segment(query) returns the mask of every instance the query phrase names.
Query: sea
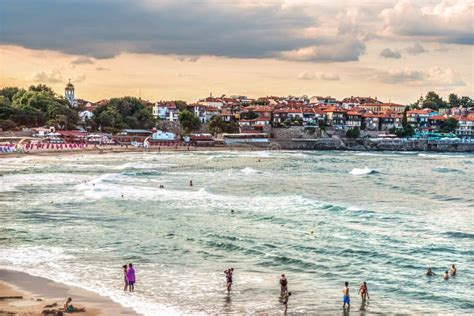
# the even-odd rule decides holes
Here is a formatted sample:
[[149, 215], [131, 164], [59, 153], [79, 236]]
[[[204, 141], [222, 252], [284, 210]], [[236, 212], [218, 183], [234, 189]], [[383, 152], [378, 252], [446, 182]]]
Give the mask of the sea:
[[[144, 315], [280, 315], [284, 309], [280, 298], [279, 277], [286, 274], [291, 295], [287, 312], [294, 315], [341, 314], [343, 283], [348, 281], [352, 297], [351, 312], [373, 314], [474, 314], [474, 154], [462, 154], [401, 152], [291, 151], [192, 151], [9, 157], [0, 159], [0, 268], [17, 270], [86, 289], [105, 296]], [[137, 275], [136, 292], [123, 292], [122, 264], [133, 263]], [[226, 292], [224, 270], [234, 267], [234, 284], [230, 293]], [[366, 281], [371, 299], [363, 303], [357, 294], [359, 285]], [[454, 263], [458, 269], [457, 275], [446, 281], [441, 276]], [[437, 274], [431, 277], [425, 275], [428, 266]]]

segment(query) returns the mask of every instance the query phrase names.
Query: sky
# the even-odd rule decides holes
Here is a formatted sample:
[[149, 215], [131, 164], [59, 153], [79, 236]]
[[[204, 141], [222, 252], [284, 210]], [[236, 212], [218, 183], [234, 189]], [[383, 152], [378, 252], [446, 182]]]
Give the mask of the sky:
[[152, 101], [180, 99], [192, 102], [210, 95], [285, 96], [289, 95], [332, 96], [340, 99], [349, 96], [372, 96], [384, 101], [406, 104], [414, 102], [428, 91], [436, 91], [445, 98], [450, 93], [474, 97], [474, 2], [469, 0], [438, 0], [426, 1], [404, 0], [348, 1], [334, 0], [55, 0], [0, 0], [0, 86], [27, 86], [40, 83], [50, 85], [61, 95], [69, 78], [75, 86], [76, 97], [92, 101], [113, 97], [131, 95]]

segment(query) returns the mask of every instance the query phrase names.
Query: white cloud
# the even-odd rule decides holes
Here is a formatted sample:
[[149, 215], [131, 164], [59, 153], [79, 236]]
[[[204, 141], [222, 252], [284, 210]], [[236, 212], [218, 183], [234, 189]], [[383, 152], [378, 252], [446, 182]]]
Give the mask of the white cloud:
[[401, 57], [401, 56], [400, 52], [394, 50], [388, 49], [390, 48], [385, 48], [380, 52], [380, 56], [385, 58], [400, 59]]
[[391, 84], [408, 83], [415, 85], [437, 87], [444, 88], [449, 87], [464, 86], [465, 83], [457, 72], [451, 68], [433, 67], [427, 70], [415, 70], [407, 68], [393, 69], [386, 71], [376, 72], [374, 79], [380, 81]]
[[93, 59], [92, 59], [88, 57], [82, 56], [77, 58], [72, 61], [71, 62], [72, 65], [91, 64], [93, 64], [95, 63]]
[[360, 40], [344, 38], [340, 42], [336, 42], [312, 46], [284, 52], [280, 53], [280, 58], [287, 60], [298, 61], [307, 61], [330, 62], [338, 62], [355, 61], [359, 60], [359, 56], [365, 51], [365, 45]]
[[425, 6], [418, 6], [415, 1], [401, 0], [392, 8], [384, 9], [380, 14], [384, 24], [381, 34], [385, 36], [399, 36], [421, 38], [428, 40], [460, 44], [474, 44], [474, 34], [472, 26], [472, 18], [474, 3], [469, 0], [443, 0], [434, 4], [430, 3]]
[[42, 83], [57, 83], [64, 82], [64, 80], [60, 71], [56, 69], [54, 70], [48, 71], [46, 72], [44, 71], [36, 73], [32, 76], [32, 80], [35, 82]]
[[428, 52], [421, 44], [417, 43], [415, 43], [415, 44], [406, 48], [405, 47], [405, 52], [412, 55], [418, 55], [423, 53]]
[[302, 80], [311, 80], [318, 79], [328, 81], [336, 81], [340, 80], [340, 76], [338, 74], [334, 73], [320, 73], [304, 71], [297, 76], [297, 79]]

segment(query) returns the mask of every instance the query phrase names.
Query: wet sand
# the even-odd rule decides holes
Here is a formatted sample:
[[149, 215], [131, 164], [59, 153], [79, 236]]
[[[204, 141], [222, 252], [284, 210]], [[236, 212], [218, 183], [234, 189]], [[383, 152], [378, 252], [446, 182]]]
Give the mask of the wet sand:
[[132, 310], [124, 307], [108, 298], [83, 289], [51, 281], [51, 280], [30, 275], [26, 273], [9, 270], [0, 269], [0, 315], [38, 315], [45, 314], [46, 311], [53, 311], [50, 315], [55, 315], [54, 311], [60, 310], [68, 297], [72, 297], [72, 305], [79, 307], [84, 307], [87, 311], [74, 313], [78, 315], [87, 316], [112, 315], [138, 315]]

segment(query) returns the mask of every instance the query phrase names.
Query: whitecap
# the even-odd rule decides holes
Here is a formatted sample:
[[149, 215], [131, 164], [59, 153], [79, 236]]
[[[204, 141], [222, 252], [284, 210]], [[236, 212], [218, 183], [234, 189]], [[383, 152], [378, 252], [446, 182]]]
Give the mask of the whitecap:
[[377, 173], [378, 172], [374, 170], [369, 168], [366, 166], [367, 167], [360, 169], [362, 168], [356, 168], [352, 169], [349, 173], [352, 175], [365, 175]]

